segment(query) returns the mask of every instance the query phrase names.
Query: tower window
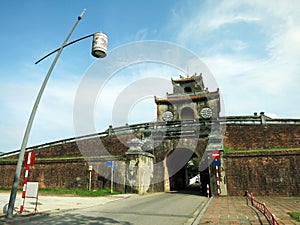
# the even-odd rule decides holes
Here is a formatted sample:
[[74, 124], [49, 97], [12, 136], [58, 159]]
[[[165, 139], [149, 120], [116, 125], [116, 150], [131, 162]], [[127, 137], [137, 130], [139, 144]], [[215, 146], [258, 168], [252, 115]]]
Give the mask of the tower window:
[[191, 120], [195, 119], [194, 111], [189, 107], [184, 107], [181, 111], [181, 120]]
[[184, 90], [187, 94], [188, 93], [192, 92], [192, 91], [191, 87], [185, 87]]

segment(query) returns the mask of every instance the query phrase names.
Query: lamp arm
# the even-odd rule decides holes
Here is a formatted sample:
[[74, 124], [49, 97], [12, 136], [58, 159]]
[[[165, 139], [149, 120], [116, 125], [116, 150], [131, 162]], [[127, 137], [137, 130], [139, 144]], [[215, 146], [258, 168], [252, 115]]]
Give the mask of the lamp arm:
[[[75, 40], [63, 45], [62, 48], [66, 47], [77, 42], [90, 37], [94, 35], [95, 34], [90, 34], [88, 35], [87, 35], [78, 39]], [[60, 48], [57, 48], [57, 49], [49, 53], [34, 63], [37, 64], [54, 53], [60, 50]]]

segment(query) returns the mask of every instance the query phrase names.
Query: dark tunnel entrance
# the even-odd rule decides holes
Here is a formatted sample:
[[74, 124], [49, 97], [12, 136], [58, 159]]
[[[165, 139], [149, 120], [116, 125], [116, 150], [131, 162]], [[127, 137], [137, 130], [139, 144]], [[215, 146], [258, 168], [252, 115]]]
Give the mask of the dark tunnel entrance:
[[[167, 164], [168, 172], [170, 176], [169, 180], [170, 182], [170, 191], [188, 192], [192, 194], [207, 196], [206, 185], [210, 183], [209, 176], [209, 169], [207, 168], [203, 171], [199, 171], [199, 163], [201, 159], [195, 153], [188, 149], [177, 149], [169, 155], [171, 156], [167, 158]], [[178, 168], [183, 164], [182, 168]], [[176, 151], [176, 154], [173, 153]]]

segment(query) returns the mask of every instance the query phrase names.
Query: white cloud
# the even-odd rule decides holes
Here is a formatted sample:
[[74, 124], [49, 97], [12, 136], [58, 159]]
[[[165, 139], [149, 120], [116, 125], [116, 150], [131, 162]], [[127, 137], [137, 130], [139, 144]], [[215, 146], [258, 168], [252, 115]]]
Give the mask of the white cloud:
[[[181, 43], [186, 43], [192, 41], [199, 41], [209, 35], [209, 32], [215, 32], [219, 29], [227, 25], [231, 25], [237, 23], [257, 23], [261, 21], [261, 17], [244, 7], [240, 1], [220, 1], [216, 4], [204, 11], [199, 10], [197, 6], [200, 2], [195, 1], [196, 3], [190, 6], [193, 8], [188, 9], [189, 15], [190, 20], [183, 24], [182, 23], [181, 30], [178, 36], [178, 41]], [[186, 14], [183, 16], [187, 16]]]
[[[154, 100], [154, 96], [164, 97], [167, 92], [172, 92], [171, 77], [177, 77], [179, 71], [172, 67], [158, 63], [154, 63], [144, 62], [146, 63], [136, 64], [125, 68], [112, 76], [99, 93], [95, 108], [95, 118], [97, 130], [107, 129], [108, 125], [118, 126], [122, 126], [127, 123], [132, 124], [153, 121], [156, 114], [156, 106]], [[144, 107], [148, 104], [148, 107]]]
[[[267, 1], [233, 1], [221, 1], [204, 11], [199, 11], [195, 5], [191, 10], [189, 20], [181, 26], [181, 30], [178, 35], [178, 42], [183, 43], [201, 56], [215, 76], [225, 100], [226, 113], [236, 115], [253, 113], [251, 112], [261, 110], [274, 115], [278, 115], [282, 117], [299, 117], [300, 107], [294, 102], [299, 102], [300, 91], [296, 86], [300, 83], [300, 12], [300, 1], [281, 1], [275, 4]], [[245, 27], [253, 29], [253, 33], [242, 34], [239, 30]]]
[[[174, 41], [180, 45], [184, 46], [200, 56], [216, 78], [225, 102], [225, 113], [229, 115], [240, 115], [263, 111], [268, 115], [283, 117], [300, 117], [300, 93], [299, 89], [300, 73], [300, 1], [296, 0], [280, 1], [275, 2], [256, 0], [247, 1], [231, 0], [222, 1], [188, 1], [176, 4], [172, 10], [174, 16], [166, 26], [166, 41]], [[73, 136], [73, 103], [79, 82], [78, 67], [82, 70], [88, 66], [91, 61], [84, 61], [78, 52], [74, 55], [75, 45], [70, 54], [66, 51], [66, 55], [55, 69], [56, 73], [63, 76], [54, 76], [50, 79], [39, 107], [30, 138], [30, 145], [47, 142]], [[0, 151], [15, 150], [21, 143], [21, 139], [35, 98], [46, 70], [49, 64], [42, 64], [37, 67], [32, 65], [21, 65], [17, 63], [15, 70], [11, 70], [11, 66], [3, 67], [0, 72], [5, 75], [0, 84], [1, 93], [0, 98], [1, 104], [1, 134], [3, 138], [1, 142]], [[125, 88], [137, 81], [149, 77], [159, 77], [170, 81], [171, 77], [177, 77], [183, 71], [162, 67], [146, 67], [142, 66], [126, 71], [121, 71], [106, 85], [95, 104], [95, 119], [97, 131], [104, 131], [108, 125], [123, 118], [111, 118], [114, 104]], [[129, 123], [153, 121], [155, 112], [155, 102], [142, 93], [140, 98], [132, 103], [130, 110], [126, 114]], [[125, 36], [118, 43], [135, 40], [140, 40], [156, 37], [163, 34], [151, 29], [145, 23], [145, 27], [132, 33], [130, 37]], [[156, 89], [154, 95], [165, 96], [165, 92], [171, 92], [170, 86], [160, 93]], [[192, 73], [199, 73], [204, 71], [188, 71]], [[148, 109], [144, 107], [152, 103]], [[208, 79], [204, 74], [204, 80]], [[82, 112], [86, 111], [83, 106]]]
[[135, 35], [135, 40], [139, 41], [142, 40], [146, 39], [146, 38], [148, 34], [148, 30], [146, 29], [140, 29], [140, 31], [139, 29]]
[[[72, 112], [74, 96], [77, 88], [77, 81], [73, 76], [69, 76], [65, 81], [54, 76], [50, 79], [48, 84], [41, 99], [32, 127], [28, 144], [28, 146], [60, 139], [63, 137], [69, 137], [73, 136], [72, 129]], [[1, 92], [0, 101], [2, 102], [1, 111], [1, 131], [3, 136], [8, 137], [1, 140], [1, 151], [14, 150], [20, 147], [25, 130], [33, 105], [42, 82], [40, 77], [31, 71], [27, 71], [21, 75], [26, 79], [10, 79], [0, 84]], [[4, 145], [6, 148], [2, 149]]]
[[[223, 26], [232, 24], [237, 23], [243, 22], [248, 23], [258, 22], [262, 19], [261, 18], [255, 17], [253, 17], [249, 15], [244, 15], [240, 14], [242, 15], [224, 15], [220, 16], [215, 19], [212, 19], [212, 20], [208, 22], [207, 27], [209, 30], [209, 31], [218, 29], [219, 28]], [[217, 12], [214, 14], [218, 14], [218, 12]]]

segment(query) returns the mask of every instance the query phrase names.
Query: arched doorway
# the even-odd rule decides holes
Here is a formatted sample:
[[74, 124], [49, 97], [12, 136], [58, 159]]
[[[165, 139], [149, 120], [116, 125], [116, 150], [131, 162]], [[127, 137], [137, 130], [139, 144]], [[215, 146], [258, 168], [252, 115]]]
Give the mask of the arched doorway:
[[199, 171], [199, 162], [201, 161], [201, 157], [197, 156], [194, 152], [189, 149], [181, 148], [183, 149], [176, 149], [170, 153], [167, 157], [166, 165], [168, 170], [169, 178], [170, 191], [182, 191], [191, 193], [199, 195], [206, 195], [206, 185], [209, 184], [209, 172], [208, 168], [203, 171]]
[[195, 119], [195, 117], [193, 109], [189, 107], [185, 107], [183, 108], [182, 109], [180, 115], [181, 120], [191, 120]]

